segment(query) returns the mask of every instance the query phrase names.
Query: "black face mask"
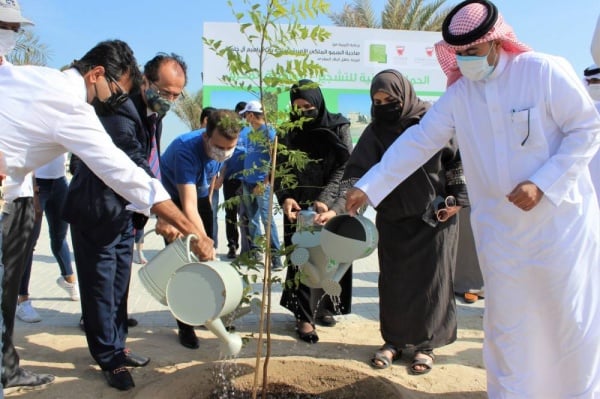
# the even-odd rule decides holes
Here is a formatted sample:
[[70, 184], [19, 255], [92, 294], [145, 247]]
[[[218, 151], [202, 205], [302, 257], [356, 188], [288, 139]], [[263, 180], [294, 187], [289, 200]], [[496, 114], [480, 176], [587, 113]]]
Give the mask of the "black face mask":
[[376, 122], [392, 123], [396, 122], [400, 119], [403, 108], [398, 100], [390, 103], [379, 105], [373, 105], [373, 115]]
[[305, 118], [309, 118], [314, 119], [318, 116], [319, 112], [320, 111], [316, 108], [312, 108], [314, 109], [304, 110], [302, 112], [302, 116]]
[[96, 96], [92, 101], [91, 105], [94, 107], [95, 111], [98, 116], [106, 116], [114, 114], [117, 110], [127, 99], [128, 95], [122, 92], [112, 92], [111, 88], [111, 96], [107, 99], [103, 101], [99, 100]]

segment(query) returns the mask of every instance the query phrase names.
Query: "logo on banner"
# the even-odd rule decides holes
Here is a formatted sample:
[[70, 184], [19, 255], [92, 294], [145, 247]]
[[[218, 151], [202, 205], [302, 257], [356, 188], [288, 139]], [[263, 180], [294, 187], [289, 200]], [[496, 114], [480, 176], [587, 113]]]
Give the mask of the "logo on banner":
[[428, 47], [425, 49], [426, 51], [427, 56], [431, 57], [433, 55], [434, 49], [433, 47]]
[[405, 46], [401, 45], [397, 45], [396, 48], [396, 52], [399, 56], [403, 56], [405, 50]]

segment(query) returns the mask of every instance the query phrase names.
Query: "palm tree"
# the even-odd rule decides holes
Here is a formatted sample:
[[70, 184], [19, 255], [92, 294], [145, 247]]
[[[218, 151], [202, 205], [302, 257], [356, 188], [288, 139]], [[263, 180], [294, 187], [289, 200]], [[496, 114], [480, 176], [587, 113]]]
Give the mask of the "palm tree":
[[339, 26], [373, 28], [406, 30], [439, 31], [446, 16], [454, 6], [442, 8], [446, 0], [388, 0], [381, 14], [380, 22], [378, 21], [370, 0], [354, 0], [352, 5], [346, 3], [343, 7], [343, 11], [329, 15], [334, 24]]
[[202, 88], [195, 93], [184, 93], [184, 97], [177, 101], [173, 109], [175, 113], [191, 130], [195, 130], [199, 129], [201, 124], [200, 117], [202, 110], [202, 105], [203, 97]]
[[17, 65], [40, 65], [42, 66], [47, 64], [49, 57], [49, 51], [47, 45], [40, 42], [39, 37], [29, 30], [23, 30], [18, 33], [15, 49], [7, 56], [8, 61]]

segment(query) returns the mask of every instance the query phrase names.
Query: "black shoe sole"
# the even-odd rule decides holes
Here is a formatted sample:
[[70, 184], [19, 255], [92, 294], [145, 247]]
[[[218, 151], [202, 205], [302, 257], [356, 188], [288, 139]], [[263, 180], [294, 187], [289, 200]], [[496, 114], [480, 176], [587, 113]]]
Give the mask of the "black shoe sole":
[[24, 392], [28, 392], [40, 390], [44, 389], [50, 385], [54, 383], [54, 381], [52, 381], [47, 383], [34, 386], [21, 386], [5, 387], [3, 390], [4, 395], [7, 395], [13, 393]]

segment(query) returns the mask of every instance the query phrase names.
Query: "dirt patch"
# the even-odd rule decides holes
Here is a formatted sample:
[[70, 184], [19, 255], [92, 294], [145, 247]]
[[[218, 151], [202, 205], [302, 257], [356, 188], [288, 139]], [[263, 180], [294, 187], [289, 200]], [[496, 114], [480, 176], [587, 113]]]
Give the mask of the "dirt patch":
[[[269, 376], [268, 397], [275, 399], [337, 399], [402, 397], [400, 387], [385, 378], [371, 375], [349, 367], [343, 367], [333, 361], [317, 360], [310, 358], [295, 358], [291, 359], [271, 359], [268, 368]], [[221, 363], [213, 365], [203, 365], [193, 366], [173, 374], [167, 375], [146, 386], [136, 394], [135, 398], [180, 398], [243, 399], [250, 398], [254, 379], [254, 359], [242, 359], [231, 363]], [[262, 368], [259, 375], [259, 382], [262, 382]], [[260, 388], [258, 398], [262, 393], [262, 388]]]

